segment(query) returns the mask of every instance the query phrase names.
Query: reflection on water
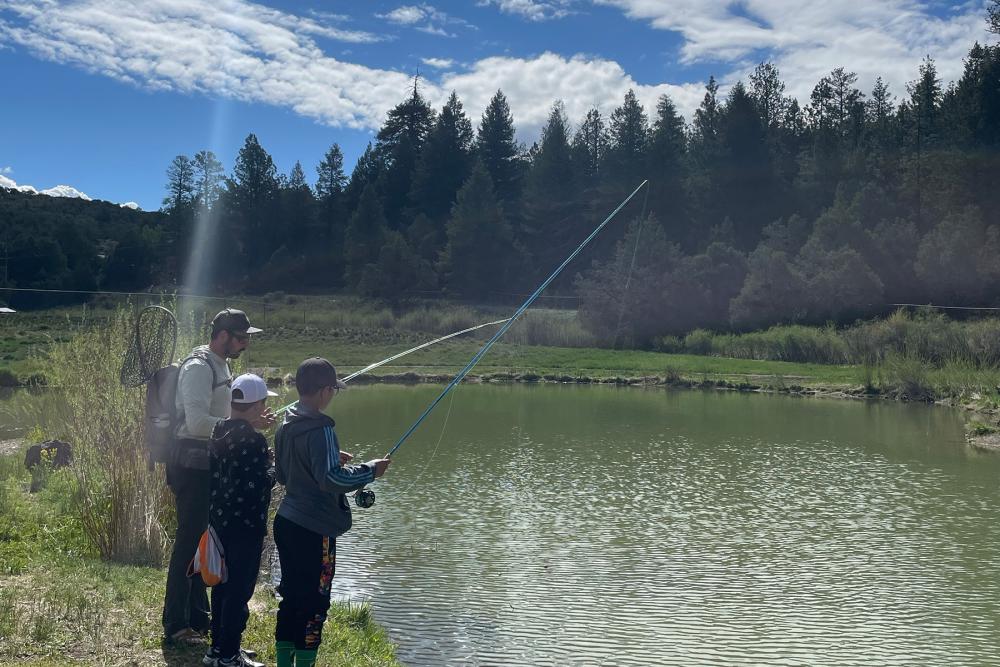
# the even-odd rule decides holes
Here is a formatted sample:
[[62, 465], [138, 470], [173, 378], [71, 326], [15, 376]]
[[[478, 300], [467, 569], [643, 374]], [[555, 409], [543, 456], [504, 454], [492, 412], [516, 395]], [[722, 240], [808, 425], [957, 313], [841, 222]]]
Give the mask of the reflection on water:
[[[602, 387], [467, 387], [459, 390], [437, 452], [447, 405], [399, 451], [389, 477], [375, 485], [379, 503], [371, 510], [355, 510], [356, 528], [340, 540], [335, 594], [372, 599], [377, 619], [388, 627], [405, 664], [587, 665], [756, 664], [992, 664], [1000, 643], [1000, 578], [994, 553], [1000, 516], [996, 481], [1000, 460], [965, 448], [959, 414], [940, 408], [711, 393], [624, 390]], [[342, 440], [367, 458], [385, 451], [439, 389], [379, 387], [347, 392], [332, 406]]]
[[[339, 540], [335, 595], [368, 599], [398, 645], [400, 658], [409, 665], [995, 665], [1000, 642], [1000, 576], [995, 547], [1000, 541], [1000, 459], [965, 447], [959, 413], [944, 408], [735, 394], [560, 386], [461, 386], [450, 408], [447, 400], [398, 452], [387, 479], [374, 484], [378, 503], [370, 510], [355, 509], [355, 529]], [[441, 388], [377, 386], [353, 389], [337, 397], [331, 409], [344, 447], [363, 460], [384, 454]], [[16, 404], [0, 402], [9, 414]]]

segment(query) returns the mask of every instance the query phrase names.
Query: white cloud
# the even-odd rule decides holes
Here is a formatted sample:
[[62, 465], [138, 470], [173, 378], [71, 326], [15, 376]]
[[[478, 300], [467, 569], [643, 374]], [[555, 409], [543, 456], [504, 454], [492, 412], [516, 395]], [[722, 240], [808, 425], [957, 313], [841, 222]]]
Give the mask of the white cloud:
[[[986, 41], [985, 13], [981, 2], [960, 3], [948, 7], [943, 17], [932, 15], [929, 1], [920, 0], [885, 0], [863, 3], [833, 2], [801, 2], [797, 0], [743, 0], [737, 3], [716, 3], [699, 0], [591, 0], [596, 4], [618, 7], [633, 19], [647, 21], [654, 28], [678, 32], [684, 39], [679, 55], [684, 63], [720, 62], [721, 78], [731, 82], [746, 75], [758, 60], [771, 60], [778, 66], [790, 92], [804, 103], [818, 80], [838, 65], [857, 72], [860, 86], [869, 90], [876, 76], [882, 76], [897, 95], [904, 94], [905, 82], [916, 78], [919, 61], [928, 54], [936, 59], [940, 76], [946, 81], [961, 77], [963, 58], [975, 40]], [[938, 11], [947, 6], [936, 3]]]
[[[74, 66], [146, 88], [218, 96], [290, 108], [298, 114], [334, 126], [368, 129], [378, 128], [386, 111], [399, 102], [413, 81], [408, 73], [365, 66], [329, 56], [315, 40], [339, 35], [350, 42], [380, 39], [367, 33], [337, 32], [337, 17], [303, 18], [244, 0], [219, 0], [213, 4], [195, 0], [82, 0], [66, 5], [52, 0], [0, 0], [0, 43], [24, 48], [45, 59]], [[779, 67], [791, 93], [804, 102], [816, 80], [840, 64], [858, 72], [861, 87], [868, 87], [876, 75], [882, 75], [900, 96], [926, 52], [936, 57], [944, 80], [959, 76], [962, 58], [975, 39], [985, 37], [981, 7], [961, 5], [944, 18], [931, 17], [917, 0], [885, 0], [879, 3], [802, 3], [791, 0], [744, 0], [739, 3], [706, 3], [699, 0], [589, 0], [594, 3], [618, 7], [630, 17], [682, 35], [681, 58], [687, 62], [719, 62], [721, 81], [730, 83], [747, 73], [759, 59], [772, 59]], [[443, 71], [436, 78], [423, 78], [423, 93], [437, 107], [454, 88], [475, 122], [498, 87], [507, 95], [522, 139], [531, 139], [544, 122], [554, 101], [562, 98], [571, 121], [577, 122], [591, 106], [609, 113], [633, 87], [651, 115], [657, 96], [668, 93], [688, 119], [703, 95], [703, 81], [639, 84], [616, 62], [598, 56], [545, 54], [488, 57], [451, 72], [448, 59], [425, 58], [424, 64]], [[425, 3], [398, 7], [382, 17], [399, 25], [448, 33], [444, 26], [474, 27]], [[584, 2], [490, 0], [504, 11], [575, 10]]]
[[424, 10], [417, 6], [402, 6], [386, 14], [378, 14], [377, 17], [382, 18], [394, 23], [404, 25], [409, 25], [417, 23], [425, 19], [426, 15]]
[[0, 188], [15, 190], [30, 194], [39, 194], [57, 197], [63, 197], [78, 198], [89, 201], [93, 200], [88, 195], [70, 186], [64, 185], [58, 185], [54, 187], [39, 191], [35, 187], [28, 185], [19, 185], [12, 179], [4, 175], [0, 174]]
[[446, 69], [451, 68], [455, 65], [455, 61], [453, 59], [439, 58], [435, 58], [422, 58], [423, 63], [435, 69]]
[[91, 197], [71, 186], [65, 185], [58, 185], [51, 188], [39, 191], [39, 194], [55, 197], [78, 198], [88, 201], [92, 201]]
[[9, 166], [5, 166], [5, 167], [0, 168], [0, 175], [5, 175], [13, 173], [13, 169]]
[[140, 4], [125, 0], [83, 0], [66, 6], [50, 0], [0, 0], [0, 41], [24, 47], [43, 58], [72, 65], [150, 89], [225, 96], [249, 102], [260, 102], [289, 107], [299, 114], [333, 125], [367, 129], [377, 125], [390, 105], [397, 102], [409, 79], [408, 74], [356, 65], [325, 55], [313, 38], [317, 36], [333, 37], [330, 30], [310, 19], [294, 16], [241, 0], [219, 0], [211, 4], [195, 0], [145, 0]]
[[424, 3], [420, 5], [407, 5], [401, 6], [385, 14], [376, 14], [376, 18], [381, 18], [398, 25], [410, 26], [419, 31], [434, 35], [448, 37], [457, 37], [442, 26], [447, 25], [460, 26], [469, 29], [475, 29], [475, 26], [460, 18], [452, 16], [428, 4]]
[[496, 5], [502, 12], [520, 15], [532, 21], [542, 21], [561, 18], [571, 13], [568, 8], [571, 0], [481, 0], [478, 4], [482, 6]]
[[689, 115], [697, 107], [704, 92], [701, 83], [677, 85], [668, 84], [640, 85], [614, 61], [580, 56], [569, 58], [547, 52], [532, 58], [493, 57], [476, 62], [468, 72], [446, 75], [440, 84], [443, 90], [456, 90], [473, 119], [477, 119], [497, 90], [501, 88], [508, 99], [521, 137], [525, 139], [536, 135], [548, 116], [554, 100], [562, 99], [569, 119], [576, 124], [595, 105], [606, 116], [621, 103], [626, 92], [633, 88], [649, 114], [660, 95], [669, 94], [682, 114]]
[[140, 206], [135, 202], [129, 202], [119, 204], [120, 207], [140, 211], [142, 210]]
[[12, 179], [0, 173], [0, 188], [15, 190], [32, 194], [37, 194], [37, 191], [34, 187], [26, 185], [19, 185]]
[[[239, 0], [224, 0], [212, 5], [195, 0], [147, 0], [141, 4], [125, 0], [84, 0], [65, 7], [50, 0], [0, 0], [0, 39], [28, 48], [43, 58], [72, 65], [147, 88], [213, 95], [289, 107], [300, 114], [331, 125], [367, 129], [379, 127], [386, 111], [399, 102], [412, 81], [409, 74], [348, 63], [326, 55], [311, 38], [292, 29], [301, 19]], [[497, 88], [503, 88], [511, 103], [516, 122], [523, 135], [536, 131], [543, 123], [554, 100], [562, 97], [573, 120], [594, 104], [606, 111], [619, 103], [628, 87], [635, 87], [643, 100], [650, 104], [660, 92], [671, 92], [684, 112], [694, 109], [689, 100], [698, 100], [700, 84], [640, 86], [614, 61], [580, 56], [569, 58], [548, 53], [528, 58], [493, 57], [477, 62], [464, 74], [445, 74], [440, 81], [424, 79], [424, 92], [434, 105], [442, 104], [451, 90], [456, 89], [471, 117], [477, 119]], [[418, 7], [439, 21], [443, 15], [428, 5]]]

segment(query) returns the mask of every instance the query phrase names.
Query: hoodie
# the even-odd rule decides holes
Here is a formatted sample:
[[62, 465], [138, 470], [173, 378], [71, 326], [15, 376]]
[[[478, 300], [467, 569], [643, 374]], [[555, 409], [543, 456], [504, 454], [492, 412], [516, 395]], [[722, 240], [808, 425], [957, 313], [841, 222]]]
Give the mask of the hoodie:
[[286, 413], [284, 419], [275, 436], [276, 480], [286, 487], [286, 492], [276, 514], [322, 536], [336, 537], [348, 531], [352, 524], [351, 510], [345, 495], [374, 481], [375, 465], [371, 463], [352, 465], [341, 465], [339, 444], [334, 428], [335, 420], [296, 401]]
[[218, 423], [214, 430], [210, 446], [214, 461], [210, 491], [209, 521], [221, 537], [232, 532], [262, 536], [266, 534], [267, 517], [274, 480], [274, 473], [271, 463], [271, 455], [266, 438], [243, 419], [230, 419]]

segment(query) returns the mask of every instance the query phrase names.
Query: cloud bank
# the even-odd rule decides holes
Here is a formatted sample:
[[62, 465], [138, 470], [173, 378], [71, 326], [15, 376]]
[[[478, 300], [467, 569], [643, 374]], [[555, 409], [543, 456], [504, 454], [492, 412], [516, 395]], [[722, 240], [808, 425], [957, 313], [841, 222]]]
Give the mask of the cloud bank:
[[[410, 84], [410, 73], [352, 63], [328, 55], [317, 42], [319, 38], [358, 43], [377, 42], [385, 36], [340, 28], [345, 17], [329, 14], [296, 15], [244, 0], [219, 0], [213, 4], [192, 0], [81, 0], [69, 4], [52, 0], [0, 0], [0, 45], [24, 48], [43, 59], [74, 66], [148, 89], [217, 96], [290, 108], [299, 114], [331, 126], [370, 130], [380, 127], [386, 111], [400, 101]], [[936, 57], [943, 80], [960, 76], [963, 57], [974, 40], [986, 38], [983, 6], [976, 2], [950, 6], [941, 17], [931, 14], [927, 4], [913, 0], [886, 0], [876, 3], [803, 3], [792, 0], [743, 0], [738, 3], [712, 3], [692, 0], [480, 0], [479, 5], [534, 21], [552, 20], [599, 5], [616, 8], [631, 19], [682, 36], [678, 59], [685, 63], [719, 64], [718, 77], [725, 85], [745, 76], [758, 61], [771, 60], [777, 64], [790, 92], [804, 102], [818, 79], [838, 65], [859, 72], [859, 84], [866, 88], [880, 74], [900, 96], [924, 54]], [[563, 99], [570, 119], [577, 122], [592, 105], [607, 113], [619, 104], [626, 90], [633, 87], [649, 112], [659, 95], [667, 93], [688, 118], [701, 100], [704, 82], [639, 84], [616, 61], [593, 55], [564, 55], [547, 52], [528, 56], [494, 56], [471, 63], [460, 72], [450, 71], [450, 60], [424, 57], [423, 63], [442, 72], [422, 79], [424, 94], [438, 106], [454, 88], [475, 120], [497, 88], [505, 90], [521, 135], [531, 137], [544, 122], [554, 100]], [[379, 17], [392, 24], [451, 36], [443, 26], [475, 27], [426, 4], [402, 5]]]

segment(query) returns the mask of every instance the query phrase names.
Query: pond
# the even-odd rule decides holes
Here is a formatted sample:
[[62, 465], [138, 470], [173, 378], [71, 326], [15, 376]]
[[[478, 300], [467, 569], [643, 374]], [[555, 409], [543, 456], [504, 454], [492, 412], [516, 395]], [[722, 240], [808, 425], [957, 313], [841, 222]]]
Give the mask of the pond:
[[[387, 477], [374, 484], [376, 506], [354, 510], [355, 528], [339, 540], [335, 596], [370, 602], [407, 665], [980, 665], [995, 664], [1000, 642], [1000, 569], [995, 549], [1000, 540], [1000, 458], [965, 446], [961, 412], [939, 407], [713, 392], [559, 385], [462, 385], [398, 451]], [[377, 385], [344, 391], [331, 405], [342, 444], [363, 460], [384, 454], [442, 387]], [[49, 415], [59, 408], [53, 396], [16, 393], [1, 401], [0, 440], [21, 435], [42, 404]]]
[[[995, 548], [1000, 538], [1000, 459], [965, 446], [960, 413], [939, 407], [738, 394], [545, 385], [541, 386], [461, 386], [400, 449], [386, 478], [374, 484], [376, 507], [355, 510], [355, 529], [339, 540], [335, 595], [372, 601], [376, 618], [389, 629], [405, 665], [431, 665], [994, 664], [1000, 643], [1000, 577]], [[441, 388], [377, 386], [344, 392], [331, 406], [344, 447], [365, 459], [385, 452]]]

